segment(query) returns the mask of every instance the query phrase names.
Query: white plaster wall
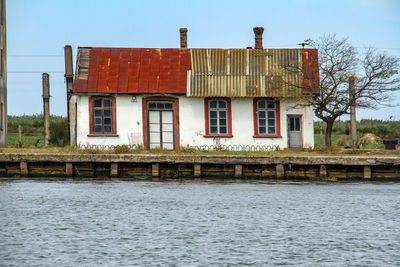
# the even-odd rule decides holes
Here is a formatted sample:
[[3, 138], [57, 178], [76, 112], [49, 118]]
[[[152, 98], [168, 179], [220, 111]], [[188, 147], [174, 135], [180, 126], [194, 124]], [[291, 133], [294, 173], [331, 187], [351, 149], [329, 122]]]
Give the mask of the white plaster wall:
[[[313, 112], [311, 107], [294, 107], [299, 103], [294, 100], [280, 100], [281, 124], [281, 138], [254, 138], [253, 105], [253, 99], [240, 99], [231, 99], [232, 119], [232, 138], [219, 138], [220, 145], [279, 145], [280, 148], [286, 148], [288, 145], [287, 130], [287, 115], [302, 115], [303, 143], [304, 147], [314, 147], [313, 122]], [[194, 145], [198, 146], [205, 145], [212, 145], [216, 143], [216, 138], [204, 137], [205, 133], [205, 123], [204, 98], [194, 98], [180, 97], [179, 101], [180, 105], [180, 142], [181, 146]]]
[[116, 96], [116, 129], [117, 137], [96, 137], [88, 136], [89, 132], [89, 96], [79, 96], [77, 102], [77, 145], [112, 145], [135, 144], [143, 144], [142, 125], [142, 98], [137, 96], [137, 102], [131, 103], [132, 96], [124, 96]]
[[[313, 120], [313, 112], [311, 107], [300, 107], [295, 100], [281, 100], [280, 103], [281, 138], [253, 138], [254, 133], [253, 110], [253, 99], [231, 99], [232, 117], [232, 138], [219, 138], [220, 145], [279, 145], [280, 149], [288, 147], [287, 128], [287, 115], [302, 115], [303, 143], [304, 147], [314, 147]], [[131, 96], [116, 96], [116, 121], [118, 137], [89, 137], [89, 117], [88, 96], [79, 96], [77, 103], [77, 144], [86, 145], [110, 145], [139, 144], [143, 145], [142, 120], [142, 96], [136, 96], [137, 102], [131, 103]], [[180, 141], [180, 145], [186, 147], [188, 144], [192, 146], [211, 145], [215, 144], [216, 138], [205, 137], [205, 125], [204, 98], [189, 98], [182, 96], [179, 99]]]

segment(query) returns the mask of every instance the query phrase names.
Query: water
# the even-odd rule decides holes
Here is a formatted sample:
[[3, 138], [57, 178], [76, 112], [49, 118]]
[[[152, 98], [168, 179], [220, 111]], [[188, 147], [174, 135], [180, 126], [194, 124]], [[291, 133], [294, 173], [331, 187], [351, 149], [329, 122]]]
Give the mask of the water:
[[400, 184], [236, 184], [127, 182], [103, 183], [0, 182], [0, 266], [231, 266], [268, 266], [283, 265], [306, 266], [400, 266]]

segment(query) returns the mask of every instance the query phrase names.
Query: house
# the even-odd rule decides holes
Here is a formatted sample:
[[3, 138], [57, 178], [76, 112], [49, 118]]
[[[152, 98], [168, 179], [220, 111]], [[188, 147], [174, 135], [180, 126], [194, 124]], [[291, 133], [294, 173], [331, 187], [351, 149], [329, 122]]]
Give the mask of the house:
[[[182, 146], [222, 145], [226, 147], [233, 146], [250, 146], [309, 147], [314, 147], [313, 120], [313, 110], [305, 99], [319, 93], [318, 58], [316, 49], [264, 49], [262, 45], [263, 27], [254, 27], [256, 47], [243, 49], [230, 49], [186, 48], [187, 38], [187, 29], [181, 29], [181, 48], [123, 48], [79, 47], [74, 81], [69, 92], [69, 112], [72, 143], [78, 145], [128, 145], [139, 144], [148, 149], [160, 147], [164, 149], [178, 149]], [[73, 76], [66, 73], [67, 80]]]

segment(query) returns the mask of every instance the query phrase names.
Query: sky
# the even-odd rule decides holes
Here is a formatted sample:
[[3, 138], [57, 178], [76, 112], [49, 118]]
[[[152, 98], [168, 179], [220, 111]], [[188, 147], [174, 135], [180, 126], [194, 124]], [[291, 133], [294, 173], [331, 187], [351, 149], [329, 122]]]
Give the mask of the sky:
[[[265, 27], [263, 44], [265, 48], [297, 48], [297, 44], [308, 38], [315, 39], [325, 34], [336, 34], [339, 38], [348, 37], [351, 44], [360, 49], [373, 45], [381, 51], [400, 58], [400, 0], [259, 0], [246, 1], [224, 0], [175, 1], [167, 0], [7, 0], [7, 45], [8, 115], [36, 114], [42, 112], [42, 73], [47, 72], [50, 76], [50, 114], [66, 116], [66, 87], [64, 79], [64, 45], [71, 45], [73, 49], [74, 63], [78, 46], [168, 48], [179, 48], [179, 28], [184, 27], [188, 28], [188, 48], [243, 48], [254, 45], [253, 26], [261, 26]], [[391, 116], [396, 120], [400, 120], [400, 90], [392, 97], [391, 106], [374, 110], [357, 110], [357, 119], [370, 118], [386, 120]]]

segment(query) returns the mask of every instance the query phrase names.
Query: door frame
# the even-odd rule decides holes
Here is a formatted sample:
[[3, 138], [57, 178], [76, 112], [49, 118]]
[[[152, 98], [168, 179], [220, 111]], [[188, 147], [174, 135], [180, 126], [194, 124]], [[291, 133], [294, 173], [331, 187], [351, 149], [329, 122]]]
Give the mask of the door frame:
[[174, 97], [167, 97], [163, 96], [159, 97], [156, 96], [146, 97], [142, 99], [142, 111], [143, 139], [144, 149], [150, 149], [149, 139], [149, 135], [148, 114], [148, 103], [153, 101], [155, 102], [159, 101], [160, 102], [172, 102], [173, 106], [173, 116], [174, 124], [173, 128], [174, 134], [174, 150], [180, 150], [179, 118], [179, 99]]
[[[286, 118], [287, 136], [287, 144], [288, 148], [292, 148], [294, 147], [290, 147], [290, 138], [289, 134], [290, 130], [290, 124], [289, 126], [290, 120], [289, 122], [289, 117], [300, 117], [300, 122], [301, 144], [299, 148], [303, 148], [304, 144], [303, 139], [303, 132], [304, 134], [303, 127], [303, 115], [301, 114], [287, 114]], [[295, 146], [294, 148], [296, 148]]]

